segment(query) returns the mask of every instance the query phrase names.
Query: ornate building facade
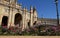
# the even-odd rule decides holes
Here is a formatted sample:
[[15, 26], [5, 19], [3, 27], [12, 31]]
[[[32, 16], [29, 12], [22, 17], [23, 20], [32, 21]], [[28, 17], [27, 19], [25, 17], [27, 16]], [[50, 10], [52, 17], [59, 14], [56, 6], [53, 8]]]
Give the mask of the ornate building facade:
[[7, 26], [9, 28], [11, 26], [17, 26], [22, 27], [22, 29], [28, 28], [29, 26], [33, 26], [33, 23], [34, 25], [37, 21], [37, 12], [35, 8], [31, 6], [30, 9], [30, 10], [29, 12], [26, 8], [22, 9], [22, 6], [19, 4], [17, 4], [17, 0], [0, 0], [0, 25], [3, 26]]

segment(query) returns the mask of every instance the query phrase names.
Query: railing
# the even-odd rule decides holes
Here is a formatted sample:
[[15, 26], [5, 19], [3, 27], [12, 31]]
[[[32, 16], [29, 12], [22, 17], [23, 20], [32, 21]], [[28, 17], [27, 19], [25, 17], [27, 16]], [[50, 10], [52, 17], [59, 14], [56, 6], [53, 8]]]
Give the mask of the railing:
[[47, 25], [45, 24], [50, 25], [57, 25], [57, 23], [39, 23], [42, 25]]
[[38, 22], [38, 25], [57, 25], [57, 22]]

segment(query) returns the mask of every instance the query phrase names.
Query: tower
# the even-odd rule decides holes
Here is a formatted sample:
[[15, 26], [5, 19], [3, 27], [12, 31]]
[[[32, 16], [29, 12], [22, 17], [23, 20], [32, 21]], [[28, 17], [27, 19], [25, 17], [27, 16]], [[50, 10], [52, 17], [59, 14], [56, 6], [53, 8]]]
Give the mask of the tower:
[[33, 25], [35, 25], [37, 21], [37, 12], [35, 7], [33, 7]]
[[31, 5], [30, 10], [30, 25], [32, 28], [33, 24], [33, 7]]

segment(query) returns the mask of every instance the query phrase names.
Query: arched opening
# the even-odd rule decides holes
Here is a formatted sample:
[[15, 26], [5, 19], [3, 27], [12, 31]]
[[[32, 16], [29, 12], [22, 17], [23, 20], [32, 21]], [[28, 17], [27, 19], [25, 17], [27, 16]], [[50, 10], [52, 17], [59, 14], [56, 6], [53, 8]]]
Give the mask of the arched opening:
[[30, 21], [29, 19], [28, 26], [29, 28], [30, 26]]
[[17, 13], [16, 15], [15, 13], [15, 17], [14, 24], [20, 26], [21, 24], [22, 18], [21, 14]]
[[36, 20], [33, 24], [34, 25], [36, 25], [36, 21], [37, 22]]
[[7, 26], [8, 22], [8, 17], [7, 16], [3, 16], [2, 20], [2, 24], [1, 25], [3, 26]]

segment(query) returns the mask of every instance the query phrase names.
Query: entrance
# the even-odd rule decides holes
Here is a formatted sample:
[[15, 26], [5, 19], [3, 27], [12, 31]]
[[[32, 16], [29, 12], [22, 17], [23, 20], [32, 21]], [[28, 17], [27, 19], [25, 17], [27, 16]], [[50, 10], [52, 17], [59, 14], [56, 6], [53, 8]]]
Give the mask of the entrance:
[[1, 25], [3, 26], [7, 26], [8, 22], [8, 17], [7, 16], [3, 16], [2, 20], [2, 24]]
[[15, 17], [14, 24], [18, 26], [21, 26], [22, 17], [21, 14], [17, 13], [16, 15], [15, 13]]
[[36, 21], [32, 24], [35, 25], [36, 25]]
[[30, 26], [30, 21], [29, 19], [28, 26], [29, 28]]

